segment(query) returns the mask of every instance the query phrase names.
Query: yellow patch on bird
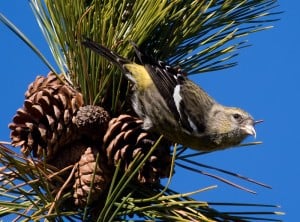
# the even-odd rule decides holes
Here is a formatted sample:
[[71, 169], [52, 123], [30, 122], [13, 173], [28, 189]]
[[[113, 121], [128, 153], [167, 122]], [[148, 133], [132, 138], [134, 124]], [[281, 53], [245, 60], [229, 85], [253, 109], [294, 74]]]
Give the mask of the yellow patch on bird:
[[133, 77], [136, 82], [137, 86], [140, 89], [138, 90], [143, 90], [148, 88], [149, 87], [153, 84], [153, 82], [145, 67], [142, 65], [141, 65], [134, 63], [129, 63], [131, 64], [126, 64], [124, 65], [127, 70], [131, 73]]

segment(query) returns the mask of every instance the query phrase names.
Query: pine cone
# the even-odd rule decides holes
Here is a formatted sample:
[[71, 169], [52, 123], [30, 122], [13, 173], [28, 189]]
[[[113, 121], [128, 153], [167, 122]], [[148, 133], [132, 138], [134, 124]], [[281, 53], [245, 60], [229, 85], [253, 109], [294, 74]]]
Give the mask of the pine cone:
[[[75, 173], [74, 193], [73, 196], [75, 200], [75, 205], [84, 206], [92, 203], [100, 199], [101, 194], [105, 191], [108, 185], [111, 181], [112, 176], [112, 172], [106, 166], [105, 161], [102, 160], [103, 156], [105, 158], [95, 147], [87, 147], [78, 164], [77, 170]], [[98, 162], [96, 164], [96, 157], [99, 153]], [[89, 203], [88, 200], [88, 195], [90, 195]]]
[[50, 72], [47, 77], [37, 77], [35, 81], [31, 83], [25, 95], [25, 100], [23, 108], [18, 109], [13, 121], [9, 126], [11, 130], [12, 146], [21, 146], [21, 151], [27, 156], [31, 151], [34, 157], [42, 157], [44, 150], [46, 155], [47, 159], [53, 158], [59, 147], [69, 143], [71, 141], [76, 139], [76, 127], [73, 126], [72, 122], [72, 118], [83, 104], [83, 99], [82, 94], [78, 92], [71, 86], [61, 81], [55, 74]]
[[[121, 159], [121, 169], [125, 172], [137, 154], [141, 153], [142, 155], [146, 155], [155, 143], [159, 137], [143, 130], [142, 127], [142, 120], [129, 115], [121, 115], [117, 118], [115, 118], [110, 121], [108, 128], [103, 141], [108, 160], [108, 166], [115, 166]], [[160, 182], [160, 178], [168, 177], [171, 167], [170, 144], [167, 140], [162, 140], [158, 146], [143, 166], [139, 171], [136, 177], [136, 181], [143, 184], [148, 183], [152, 184]]]
[[86, 138], [88, 138], [93, 141], [102, 141], [104, 133], [106, 132], [110, 118], [108, 112], [101, 107], [97, 106], [89, 105], [81, 107], [80, 107], [76, 115], [73, 119], [74, 124], [79, 128], [80, 134]]

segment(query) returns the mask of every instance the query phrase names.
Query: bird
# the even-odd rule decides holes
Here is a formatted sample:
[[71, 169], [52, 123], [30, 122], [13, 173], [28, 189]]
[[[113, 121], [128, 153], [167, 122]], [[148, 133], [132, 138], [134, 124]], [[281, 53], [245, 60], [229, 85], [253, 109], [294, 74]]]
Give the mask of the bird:
[[247, 112], [239, 108], [223, 106], [210, 96], [199, 86], [187, 77], [187, 74], [177, 66], [171, 66], [163, 61], [157, 60], [141, 51], [139, 47], [133, 42], [131, 43], [137, 57], [136, 62], [123, 57], [104, 46], [88, 38], [83, 37], [82, 44], [87, 48], [106, 58], [109, 62], [119, 67], [121, 71], [133, 85], [132, 107], [139, 118], [143, 120], [143, 128], [147, 131], [152, 131], [162, 135], [174, 144], [180, 144], [184, 147], [190, 148], [199, 151], [204, 151], [208, 152], [212, 151], [221, 150], [239, 145], [246, 137], [251, 136], [256, 137], [255, 124], [259, 121], [254, 121], [253, 117]]

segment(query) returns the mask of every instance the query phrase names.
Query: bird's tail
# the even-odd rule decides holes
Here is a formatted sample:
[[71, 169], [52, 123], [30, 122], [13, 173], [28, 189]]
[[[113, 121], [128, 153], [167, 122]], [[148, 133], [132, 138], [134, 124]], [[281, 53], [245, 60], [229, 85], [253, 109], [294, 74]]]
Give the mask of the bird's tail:
[[121, 68], [122, 71], [126, 72], [125, 68], [124, 70], [124, 65], [130, 63], [130, 61], [122, 57], [114, 52], [110, 50], [104, 46], [97, 43], [90, 39], [86, 38], [83, 39], [82, 43], [85, 47], [89, 48], [95, 52], [99, 54], [107, 59], [111, 62], [117, 65]]

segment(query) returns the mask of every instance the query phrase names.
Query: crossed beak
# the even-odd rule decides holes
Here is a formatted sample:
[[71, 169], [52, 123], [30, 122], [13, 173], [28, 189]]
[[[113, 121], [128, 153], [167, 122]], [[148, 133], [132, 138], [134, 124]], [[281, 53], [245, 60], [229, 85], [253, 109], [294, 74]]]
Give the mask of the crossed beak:
[[246, 133], [244, 134], [251, 135], [255, 138], [256, 138], [256, 132], [254, 126], [259, 123], [263, 122], [263, 120], [259, 120], [255, 121], [251, 120], [252, 121], [247, 121], [247, 122], [241, 129]]
[[248, 123], [250, 124], [247, 124], [241, 128], [244, 132], [245, 134], [250, 135], [252, 135], [255, 139], [256, 137], [256, 132], [254, 126], [255, 125]]

